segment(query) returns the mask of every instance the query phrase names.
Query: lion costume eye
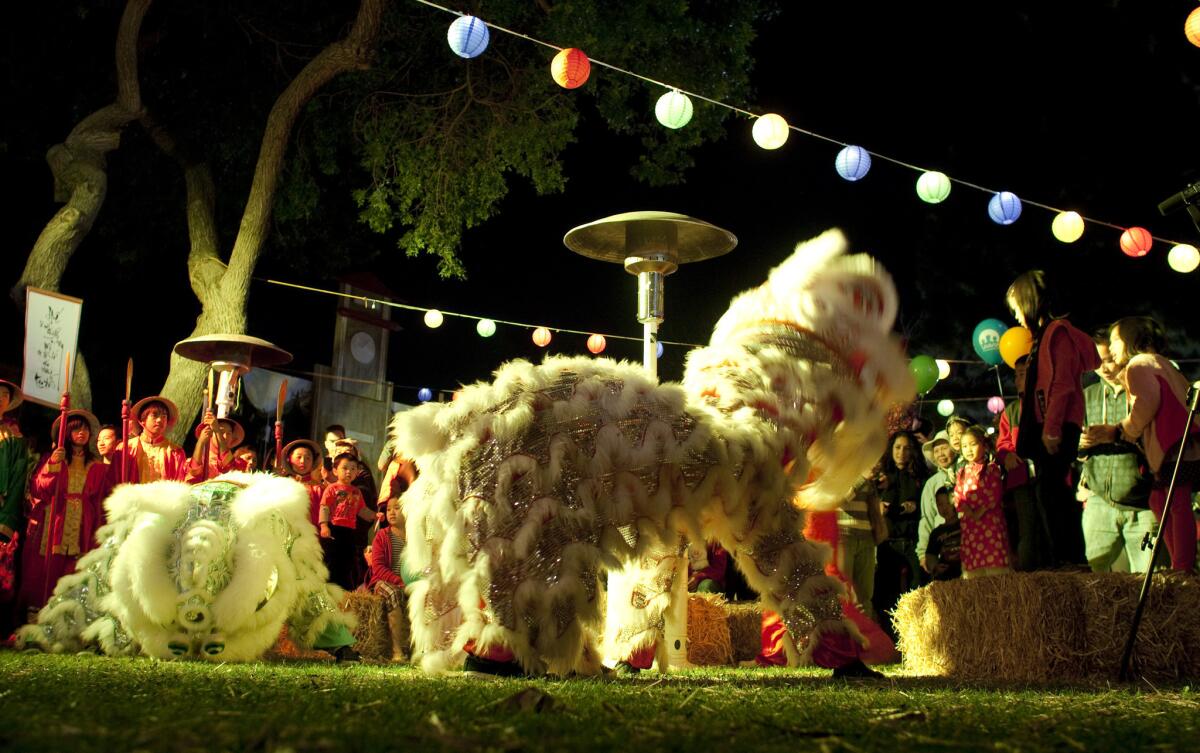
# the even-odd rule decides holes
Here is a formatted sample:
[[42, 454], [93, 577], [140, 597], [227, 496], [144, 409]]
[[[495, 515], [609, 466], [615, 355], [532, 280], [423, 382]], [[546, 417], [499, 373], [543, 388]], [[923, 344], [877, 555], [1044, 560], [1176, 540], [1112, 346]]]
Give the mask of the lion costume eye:
[[175, 641], [171, 641], [167, 645], [169, 651], [175, 656], [182, 656], [186, 654], [189, 648], [186, 643]]
[[225, 648], [224, 642], [217, 642], [212, 642], [204, 643], [203, 649], [204, 653], [210, 656], [216, 656], [222, 653]]

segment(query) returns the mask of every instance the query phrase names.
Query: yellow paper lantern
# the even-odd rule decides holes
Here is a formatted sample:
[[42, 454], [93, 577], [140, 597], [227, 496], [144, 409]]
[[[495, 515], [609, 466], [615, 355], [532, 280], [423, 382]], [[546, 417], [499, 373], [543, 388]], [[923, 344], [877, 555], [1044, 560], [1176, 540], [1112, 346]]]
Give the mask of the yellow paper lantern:
[[1190, 43], [1196, 46], [1200, 47], [1200, 7], [1192, 11], [1188, 16], [1185, 22], [1185, 35]]
[[429, 309], [424, 316], [424, 323], [430, 328], [437, 328], [442, 325], [444, 318], [441, 312], [435, 309]]
[[786, 142], [789, 134], [789, 128], [785, 119], [780, 115], [771, 113], [756, 118], [752, 130], [752, 134], [755, 141], [761, 148], [769, 150], [778, 149]]
[[560, 51], [552, 61], [551, 70], [553, 79], [561, 86], [568, 89], [578, 88], [586, 82], [590, 74], [590, 62], [587, 56], [582, 50], [575, 48], [568, 48]]
[[539, 327], [534, 330], [532, 336], [533, 342], [540, 347], [546, 347], [552, 339], [550, 331], [545, 327]]
[[1078, 213], [1073, 211], [1065, 211], [1057, 214], [1052, 222], [1052, 233], [1057, 240], [1064, 243], [1073, 243], [1081, 237], [1084, 229], [1084, 221]]
[[938, 369], [938, 379], [943, 380], [949, 377], [951, 372], [951, 368], [949, 362], [943, 359], [936, 359], [935, 362]]
[[496, 331], [496, 322], [490, 319], [485, 318], [478, 321], [476, 327], [477, 333], [482, 337], [491, 337]]
[[1200, 251], [1195, 246], [1188, 244], [1177, 244], [1169, 251], [1168, 258], [1168, 264], [1175, 271], [1181, 273], [1189, 273], [1195, 270], [1200, 264]]

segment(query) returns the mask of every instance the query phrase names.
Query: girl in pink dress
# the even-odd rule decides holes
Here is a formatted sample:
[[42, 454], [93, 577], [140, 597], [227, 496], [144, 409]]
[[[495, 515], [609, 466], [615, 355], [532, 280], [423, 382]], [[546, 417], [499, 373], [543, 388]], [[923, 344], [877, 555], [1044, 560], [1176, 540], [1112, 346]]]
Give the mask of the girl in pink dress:
[[961, 441], [961, 452], [965, 465], [958, 473], [955, 491], [955, 505], [960, 517], [961, 527], [961, 560], [965, 578], [979, 577], [1003, 573], [1010, 571], [1008, 540], [1002, 502], [1004, 481], [1000, 466], [992, 460], [989, 440], [981, 427], [973, 426], [964, 431]]

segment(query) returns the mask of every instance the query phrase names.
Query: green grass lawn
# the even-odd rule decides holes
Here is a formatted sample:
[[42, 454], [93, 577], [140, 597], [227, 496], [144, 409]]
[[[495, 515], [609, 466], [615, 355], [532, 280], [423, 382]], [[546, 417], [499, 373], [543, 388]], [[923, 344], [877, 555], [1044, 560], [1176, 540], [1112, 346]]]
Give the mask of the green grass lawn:
[[713, 669], [608, 680], [480, 680], [459, 676], [429, 677], [409, 667], [308, 663], [217, 665], [16, 653], [0, 652], [0, 751], [296, 751], [408, 749], [438, 751], [656, 750], [713, 753], [757, 750], [798, 751], [988, 750], [993, 751], [1196, 750], [1200, 732], [1200, 695], [1188, 687], [1060, 687], [962, 686], [942, 680], [906, 677], [892, 667], [888, 681], [838, 682], [818, 670]]

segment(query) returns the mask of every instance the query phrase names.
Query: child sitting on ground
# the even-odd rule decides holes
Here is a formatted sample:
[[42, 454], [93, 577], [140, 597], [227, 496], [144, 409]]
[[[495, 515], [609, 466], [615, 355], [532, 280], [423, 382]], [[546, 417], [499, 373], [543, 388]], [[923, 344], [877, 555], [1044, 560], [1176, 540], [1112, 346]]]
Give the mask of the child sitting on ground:
[[965, 579], [1009, 572], [1009, 546], [1003, 507], [1003, 476], [1000, 466], [992, 459], [989, 440], [981, 427], [971, 426], [963, 432], [960, 444], [964, 465], [958, 472], [955, 490], [955, 504], [961, 521], [961, 561]]
[[319, 531], [325, 547], [327, 564], [331, 580], [347, 590], [353, 590], [355, 586], [356, 558], [356, 529], [358, 520], [374, 520], [374, 514], [366, 505], [361, 492], [351, 483], [358, 473], [358, 464], [353, 455], [345, 453], [334, 458], [332, 471], [336, 482], [327, 486], [322, 496], [319, 517]]
[[962, 574], [961, 559], [961, 541], [962, 531], [958, 514], [952, 501], [950, 487], [946, 486], [938, 490], [935, 495], [938, 512], [946, 522], [934, 528], [930, 534], [925, 556], [925, 570], [930, 573], [933, 580], [947, 580], [959, 578]]
[[392, 662], [402, 662], [407, 660], [409, 632], [405, 586], [418, 578], [403, 568], [402, 557], [405, 541], [405, 523], [397, 500], [387, 506], [386, 518], [388, 525], [379, 529], [371, 543], [370, 574], [368, 590], [381, 598], [391, 638], [392, 648]]

